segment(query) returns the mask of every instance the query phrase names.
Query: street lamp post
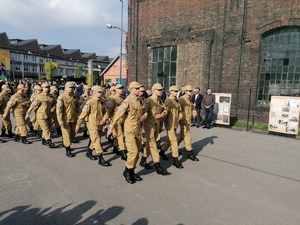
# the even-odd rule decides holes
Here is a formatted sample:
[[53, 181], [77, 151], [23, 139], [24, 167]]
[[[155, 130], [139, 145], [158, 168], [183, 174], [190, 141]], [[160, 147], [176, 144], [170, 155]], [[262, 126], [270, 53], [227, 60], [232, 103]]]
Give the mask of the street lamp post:
[[122, 78], [122, 56], [123, 40], [123, 31], [125, 34], [126, 36], [127, 32], [125, 30], [124, 32], [123, 26], [123, 0], [120, 0], [121, 4], [122, 2], [121, 15], [121, 28], [114, 26], [110, 24], [106, 24], [107, 28], [110, 29], [114, 28], [115, 29], [119, 29], [121, 31], [121, 35], [120, 50], [120, 75], [119, 80], [120, 78], [120, 84], [122, 84], [121, 80]]

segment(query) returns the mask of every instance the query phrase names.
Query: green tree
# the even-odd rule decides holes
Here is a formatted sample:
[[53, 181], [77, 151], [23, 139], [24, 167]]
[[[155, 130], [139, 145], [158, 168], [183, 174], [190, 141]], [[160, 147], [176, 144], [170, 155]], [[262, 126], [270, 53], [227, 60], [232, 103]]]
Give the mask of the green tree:
[[81, 66], [77, 66], [75, 78], [80, 78], [81, 76]]
[[92, 75], [89, 73], [87, 73], [86, 76], [86, 84], [88, 85], [92, 85], [93, 84], [92, 79]]
[[55, 62], [46, 62], [44, 66], [44, 68], [46, 72], [46, 77], [48, 81], [52, 79], [53, 71], [58, 68], [59, 68], [59, 64]]

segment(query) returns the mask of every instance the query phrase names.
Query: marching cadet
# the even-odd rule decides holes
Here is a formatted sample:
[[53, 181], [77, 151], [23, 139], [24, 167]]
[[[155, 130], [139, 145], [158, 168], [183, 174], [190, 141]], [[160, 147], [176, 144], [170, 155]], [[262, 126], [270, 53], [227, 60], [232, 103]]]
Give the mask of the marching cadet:
[[[4, 119], [6, 119], [11, 110], [16, 121], [15, 138], [16, 143], [21, 141], [23, 144], [32, 144], [26, 139], [27, 133], [25, 118], [25, 115], [28, 108], [28, 104], [30, 104], [30, 102], [27, 98], [26, 93], [27, 89], [23, 84], [19, 84], [17, 87], [17, 91], [10, 99], [4, 111], [3, 118]], [[21, 136], [21, 140], [20, 139]]]
[[128, 183], [132, 184], [136, 182], [142, 180], [142, 178], [135, 174], [134, 171], [139, 155], [139, 150], [141, 147], [141, 133], [142, 129], [141, 124], [145, 119], [146, 117], [144, 114], [142, 102], [140, 100], [139, 96], [139, 92], [140, 84], [137, 82], [130, 82], [129, 89], [130, 93], [120, 106], [119, 106], [108, 131], [107, 135], [111, 134], [114, 127], [117, 124], [118, 120], [122, 119], [122, 116], [126, 113], [127, 115], [124, 122], [124, 129], [125, 135], [128, 154], [127, 155], [127, 160], [125, 164], [125, 169], [123, 175]]
[[[127, 159], [125, 142], [124, 141], [124, 125], [125, 115], [123, 115], [118, 121], [116, 125], [113, 130], [113, 153], [122, 155], [121, 156], [121, 160], [122, 159], [126, 161]], [[109, 114], [109, 117], [113, 119], [114, 116], [116, 111], [117, 111], [119, 106], [121, 105], [124, 100], [122, 93], [123, 93], [123, 88], [124, 88], [122, 84], [119, 84], [115, 86], [115, 90], [116, 94], [109, 97], [106, 102], [107, 114]], [[119, 150], [118, 152], [118, 148], [119, 146]]]
[[11, 91], [8, 85], [4, 84], [3, 86], [2, 84], [2, 91], [0, 94], [0, 116], [2, 119], [2, 132], [1, 137], [5, 137], [6, 135], [6, 129], [8, 132], [8, 137], [13, 139], [14, 135], [12, 132], [12, 124], [10, 118], [10, 114], [7, 115], [6, 119], [3, 119], [2, 115], [3, 115], [5, 109], [10, 98], [10, 91]]
[[185, 94], [180, 97], [179, 100], [180, 105], [182, 109], [183, 117], [184, 118], [179, 121], [180, 129], [180, 134], [178, 138], [177, 139], [179, 145], [183, 140], [188, 153], [188, 157], [187, 158], [192, 160], [193, 161], [199, 161], [199, 159], [195, 157], [194, 153], [193, 152], [192, 141], [190, 129], [191, 120], [193, 113], [194, 107], [192, 101], [191, 103], [192, 88], [190, 85], [186, 85], [184, 89], [185, 89]]
[[[86, 156], [92, 160], [97, 160], [95, 159], [99, 158], [99, 162], [98, 160], [99, 165], [105, 166], [111, 166], [109, 165], [111, 164], [104, 160], [102, 153], [103, 153], [103, 149], [101, 145], [101, 140], [102, 124], [99, 123], [103, 120], [105, 120], [108, 118], [103, 118], [102, 109], [103, 105], [100, 101], [103, 90], [100, 86], [93, 86], [92, 91], [94, 92], [93, 93], [92, 97], [88, 100], [83, 108], [76, 125], [75, 132], [77, 133], [79, 130], [81, 124], [85, 119], [90, 136], [90, 143], [89, 148], [87, 151]], [[98, 157], [94, 156], [93, 157], [92, 151], [95, 150], [97, 154]]]
[[183, 117], [180, 104], [177, 99], [177, 95], [179, 90], [176, 86], [172, 86], [169, 88], [170, 94], [170, 95], [166, 100], [164, 104], [165, 106], [164, 112], [166, 116], [164, 123], [168, 138], [167, 139], [164, 143], [161, 149], [160, 153], [159, 153], [164, 160], [168, 160], [168, 159], [165, 155], [165, 150], [166, 152], [171, 145], [171, 149], [172, 147], [173, 165], [177, 168], [183, 168], [183, 166], [179, 163], [178, 158], [179, 154], [178, 145], [176, 134], [176, 128], [178, 127], [178, 123]]
[[[56, 110], [56, 106], [54, 111], [50, 113], [51, 121], [51, 125], [54, 124], [56, 128], [57, 134], [58, 135], [62, 135], [61, 129], [58, 122], [57, 117]], [[55, 101], [56, 103], [57, 101], [57, 99], [58, 95], [57, 97], [58, 90], [56, 86], [51, 86], [50, 89], [50, 93], [53, 97]]]
[[60, 95], [57, 100], [56, 110], [58, 122], [61, 128], [62, 132], [63, 144], [66, 150], [66, 156], [68, 157], [72, 157], [76, 156], [72, 153], [71, 154], [72, 149], [69, 147], [71, 147], [71, 143], [75, 136], [76, 135], [75, 130], [77, 119], [80, 114], [81, 111], [80, 104], [74, 92], [75, 87], [72, 82], [67, 82], [65, 86], [65, 92]]
[[[33, 130], [34, 135], [37, 137], [41, 137], [38, 133], [39, 127], [40, 127], [38, 122], [36, 118], [36, 112], [35, 110], [35, 115], [32, 117], [30, 121], [33, 123], [34, 123]], [[30, 101], [33, 102], [36, 96], [37, 97], [43, 90], [43, 88], [39, 85], [35, 85], [34, 88], [34, 92], [31, 96]]]
[[34, 99], [30, 107], [27, 111], [26, 113], [25, 120], [27, 120], [32, 112], [36, 112], [36, 118], [42, 130], [42, 145], [46, 145], [50, 148], [52, 148], [56, 145], [52, 142], [50, 129], [52, 124], [51, 121], [51, 113], [55, 111], [55, 108], [56, 102], [52, 95], [50, 93], [50, 85], [46, 82], [42, 84], [43, 92], [37, 95]]
[[[83, 108], [85, 104], [89, 99], [91, 97], [90, 93], [91, 89], [91, 86], [87, 85], [84, 85], [84, 93], [81, 95], [79, 101], [81, 105], [82, 103], [81, 108]], [[84, 123], [84, 127], [83, 136], [85, 137], [89, 137], [89, 135], [87, 133], [87, 127], [85, 121]]]
[[160, 158], [157, 147], [156, 140], [159, 132], [161, 120], [164, 116], [163, 111], [163, 103], [160, 97], [162, 92], [163, 87], [159, 83], [155, 83], [152, 87], [152, 96], [145, 100], [145, 110], [147, 114], [144, 123], [144, 127], [146, 138], [146, 145], [144, 149], [140, 164], [143, 167], [147, 167], [146, 164], [148, 165], [146, 162], [147, 157], [151, 154], [152, 160], [156, 168], [157, 174], [166, 175], [170, 174], [167, 170], [162, 168], [160, 165]]
[[[145, 88], [146, 87], [142, 86], [141, 85], [139, 94], [140, 100], [142, 103], [144, 107], [145, 105]], [[141, 132], [141, 152], [143, 152], [145, 147], [145, 144], [144, 139], [143, 132]], [[147, 169], [151, 169], [151, 166], [149, 165], [145, 162], [144, 166], [140, 164], [141, 166], [146, 168]], [[145, 127], [143, 126], [144, 122], [142, 122], [142, 128]], [[145, 110], [145, 107], [144, 108]]]

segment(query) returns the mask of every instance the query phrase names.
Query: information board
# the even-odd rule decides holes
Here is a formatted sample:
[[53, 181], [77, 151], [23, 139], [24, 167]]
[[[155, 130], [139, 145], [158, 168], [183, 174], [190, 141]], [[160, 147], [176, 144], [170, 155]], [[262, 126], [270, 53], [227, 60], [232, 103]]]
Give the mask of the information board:
[[299, 114], [300, 98], [298, 97], [276, 96], [272, 96], [271, 99], [269, 118], [269, 131], [288, 134], [298, 134]]
[[227, 93], [214, 93], [215, 97], [214, 114], [214, 121], [216, 124], [220, 124], [229, 125], [230, 123], [230, 109], [231, 105], [232, 95]]

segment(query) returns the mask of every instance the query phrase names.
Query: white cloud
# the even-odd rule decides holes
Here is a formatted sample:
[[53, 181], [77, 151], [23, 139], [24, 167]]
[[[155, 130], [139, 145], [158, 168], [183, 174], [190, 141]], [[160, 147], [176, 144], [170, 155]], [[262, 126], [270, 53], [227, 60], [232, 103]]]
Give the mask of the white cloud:
[[[0, 20], [1, 28], [0, 32], [6, 32], [9, 38], [14, 38], [29, 39], [33, 38], [37, 39], [39, 43], [52, 44], [61, 44], [63, 48], [78, 48], [85, 52], [95, 52], [101, 55], [105, 52], [110, 53], [109, 57], [113, 57], [117, 54], [116, 49], [119, 48], [120, 33], [116, 30], [108, 30], [105, 25], [109, 23], [120, 27], [121, 3], [119, 0], [0, 0], [0, 8], [6, 10], [1, 10], [1, 15]], [[124, 29], [127, 30], [127, 4], [124, 0]]]

